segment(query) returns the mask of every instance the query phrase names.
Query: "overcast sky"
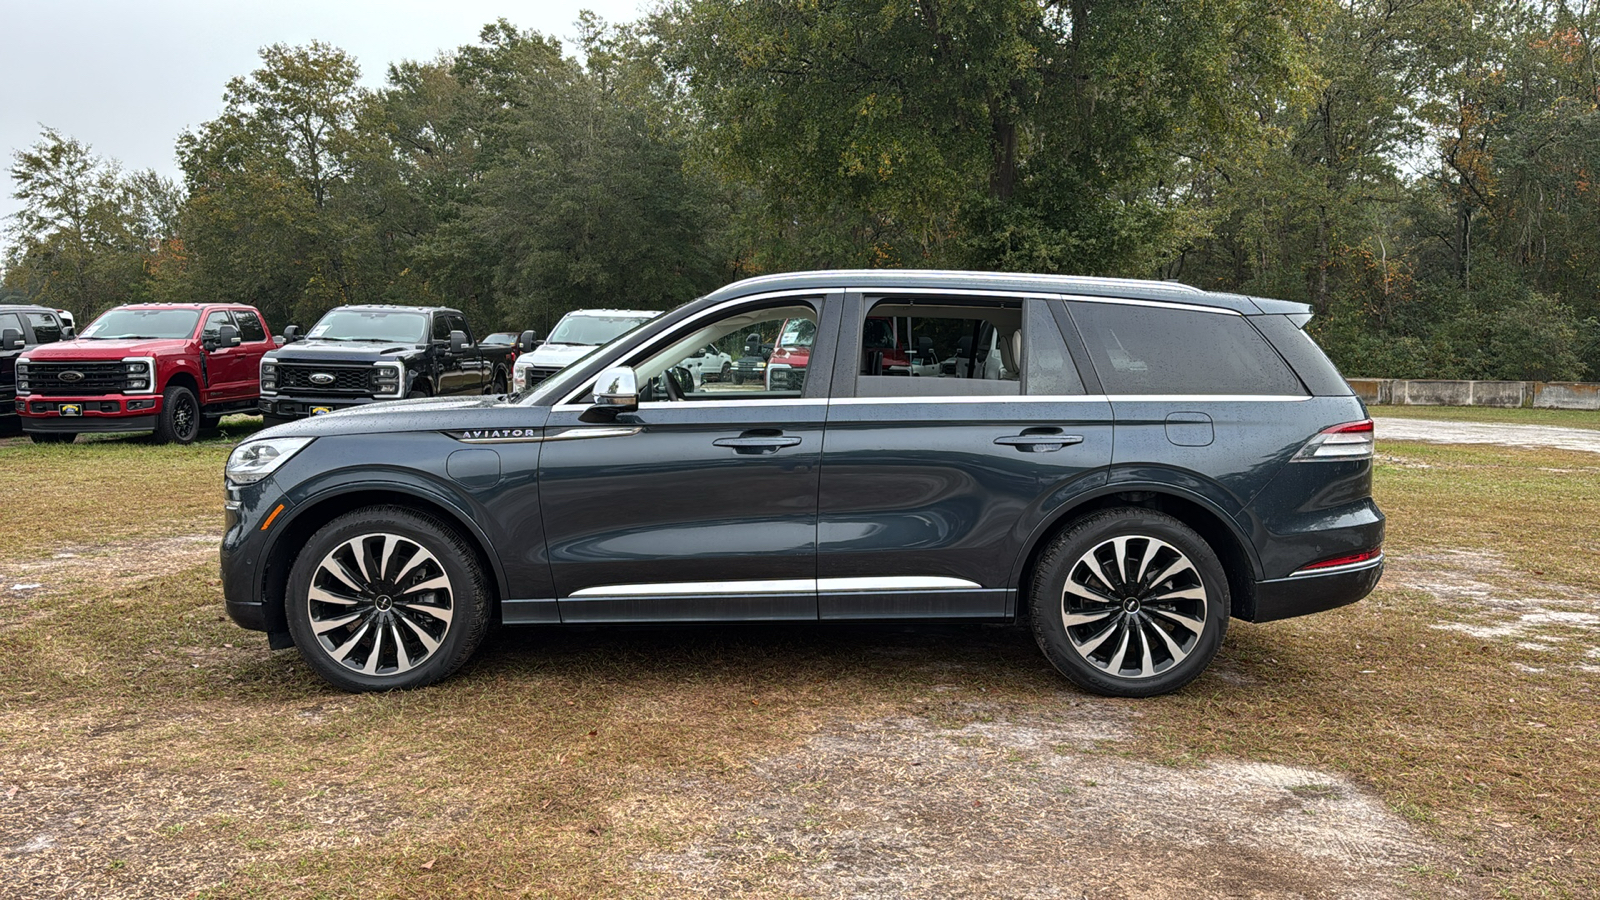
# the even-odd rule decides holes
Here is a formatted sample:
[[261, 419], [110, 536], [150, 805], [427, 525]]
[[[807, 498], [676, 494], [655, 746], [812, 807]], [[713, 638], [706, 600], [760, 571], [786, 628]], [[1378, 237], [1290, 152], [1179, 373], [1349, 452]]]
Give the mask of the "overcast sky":
[[646, 0], [539, 0], [521, 3], [475, 0], [151, 0], [0, 0], [0, 146], [4, 151], [4, 190], [0, 194], [0, 217], [18, 210], [9, 173], [14, 153], [34, 143], [45, 125], [89, 144], [97, 154], [120, 161], [127, 170], [150, 168], [176, 180], [175, 140], [181, 132], [217, 116], [226, 80], [259, 67], [258, 48], [275, 43], [302, 44], [321, 39], [354, 55], [369, 86], [380, 86], [389, 63], [405, 59], [430, 59], [441, 51], [474, 42], [481, 26], [502, 17], [519, 27], [558, 37], [571, 48], [579, 10], [591, 9], [608, 22], [630, 22], [653, 4]]

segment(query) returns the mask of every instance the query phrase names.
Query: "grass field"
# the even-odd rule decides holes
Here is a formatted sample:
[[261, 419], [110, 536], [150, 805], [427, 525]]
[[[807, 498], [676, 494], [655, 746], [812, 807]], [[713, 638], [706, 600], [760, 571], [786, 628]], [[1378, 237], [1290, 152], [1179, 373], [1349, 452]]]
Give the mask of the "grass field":
[[1375, 417], [1406, 418], [1475, 423], [1496, 423], [1553, 426], [1571, 428], [1600, 429], [1600, 411], [1574, 410], [1474, 407], [1374, 405], [1369, 407], [1369, 413]]
[[[1377, 471], [1377, 497], [1390, 518], [1389, 574], [1367, 602], [1316, 617], [1259, 626], [1236, 622], [1212, 670], [1181, 694], [1134, 703], [1081, 695], [1052, 673], [1024, 631], [999, 627], [906, 629], [796, 627], [498, 631], [461, 675], [421, 693], [351, 696], [327, 689], [294, 655], [224, 621], [215, 564], [226, 439], [178, 449], [123, 439], [68, 446], [0, 445], [12, 492], [0, 528], [0, 767], [0, 879], [11, 896], [394, 897], [962, 896], [1045, 895], [1044, 884], [1082, 884], [1090, 897], [1311, 896], [1593, 897], [1600, 893], [1598, 829], [1600, 616], [1592, 558], [1600, 539], [1600, 457], [1576, 453], [1384, 444]], [[1283, 857], [1273, 847], [1298, 840], [1311, 849]]]

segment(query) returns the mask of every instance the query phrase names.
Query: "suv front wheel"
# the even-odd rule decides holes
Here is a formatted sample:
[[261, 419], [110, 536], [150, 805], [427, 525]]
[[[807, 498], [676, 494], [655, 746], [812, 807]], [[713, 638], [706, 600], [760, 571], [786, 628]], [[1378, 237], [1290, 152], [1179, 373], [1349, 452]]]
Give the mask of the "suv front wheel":
[[1031, 625], [1039, 645], [1050, 662], [1071, 681], [1089, 691], [1110, 696], [1145, 697], [1174, 691], [1192, 681], [1207, 667], [1221, 645], [1231, 608], [1226, 575], [1213, 549], [1191, 529], [1171, 516], [1141, 508], [1121, 508], [1095, 513], [1075, 523], [1054, 540], [1038, 564], [1030, 596]]
[[301, 550], [290, 573], [285, 610], [293, 640], [306, 662], [328, 681], [348, 691], [376, 691], [422, 687], [451, 675], [471, 656], [483, 638], [488, 620], [488, 588], [476, 553], [454, 530], [435, 518], [402, 507], [384, 506], [355, 509], [319, 529]]

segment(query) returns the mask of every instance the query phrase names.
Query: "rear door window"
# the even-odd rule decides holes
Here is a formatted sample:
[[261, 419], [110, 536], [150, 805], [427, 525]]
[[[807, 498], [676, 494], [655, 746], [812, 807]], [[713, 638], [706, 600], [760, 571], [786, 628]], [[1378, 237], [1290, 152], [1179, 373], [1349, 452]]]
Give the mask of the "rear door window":
[[1304, 387], [1273, 348], [1242, 315], [1156, 306], [1074, 301], [1068, 305], [1106, 393], [1114, 395], [1306, 395]]
[[256, 312], [244, 310], [235, 310], [234, 315], [239, 327], [241, 339], [245, 343], [262, 341], [266, 339], [265, 331]]
[[1024, 369], [1022, 301], [921, 298], [885, 298], [871, 305], [862, 323], [857, 397], [1003, 396], [1021, 394]]

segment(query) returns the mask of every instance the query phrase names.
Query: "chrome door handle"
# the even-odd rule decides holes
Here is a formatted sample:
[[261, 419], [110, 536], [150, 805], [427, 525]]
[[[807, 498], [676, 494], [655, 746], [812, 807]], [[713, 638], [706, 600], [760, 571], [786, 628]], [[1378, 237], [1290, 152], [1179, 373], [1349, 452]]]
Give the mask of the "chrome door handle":
[[1065, 435], [1060, 428], [1035, 428], [1026, 430], [1020, 435], [998, 437], [994, 440], [993, 444], [1017, 447], [1020, 452], [1054, 452], [1065, 446], [1082, 443], [1084, 439], [1081, 435]]
[[780, 432], [765, 433], [758, 431], [744, 432], [738, 437], [717, 438], [713, 442], [714, 446], [732, 448], [737, 452], [746, 454], [772, 452], [782, 448], [798, 445], [803, 441], [801, 437], [784, 435]]

